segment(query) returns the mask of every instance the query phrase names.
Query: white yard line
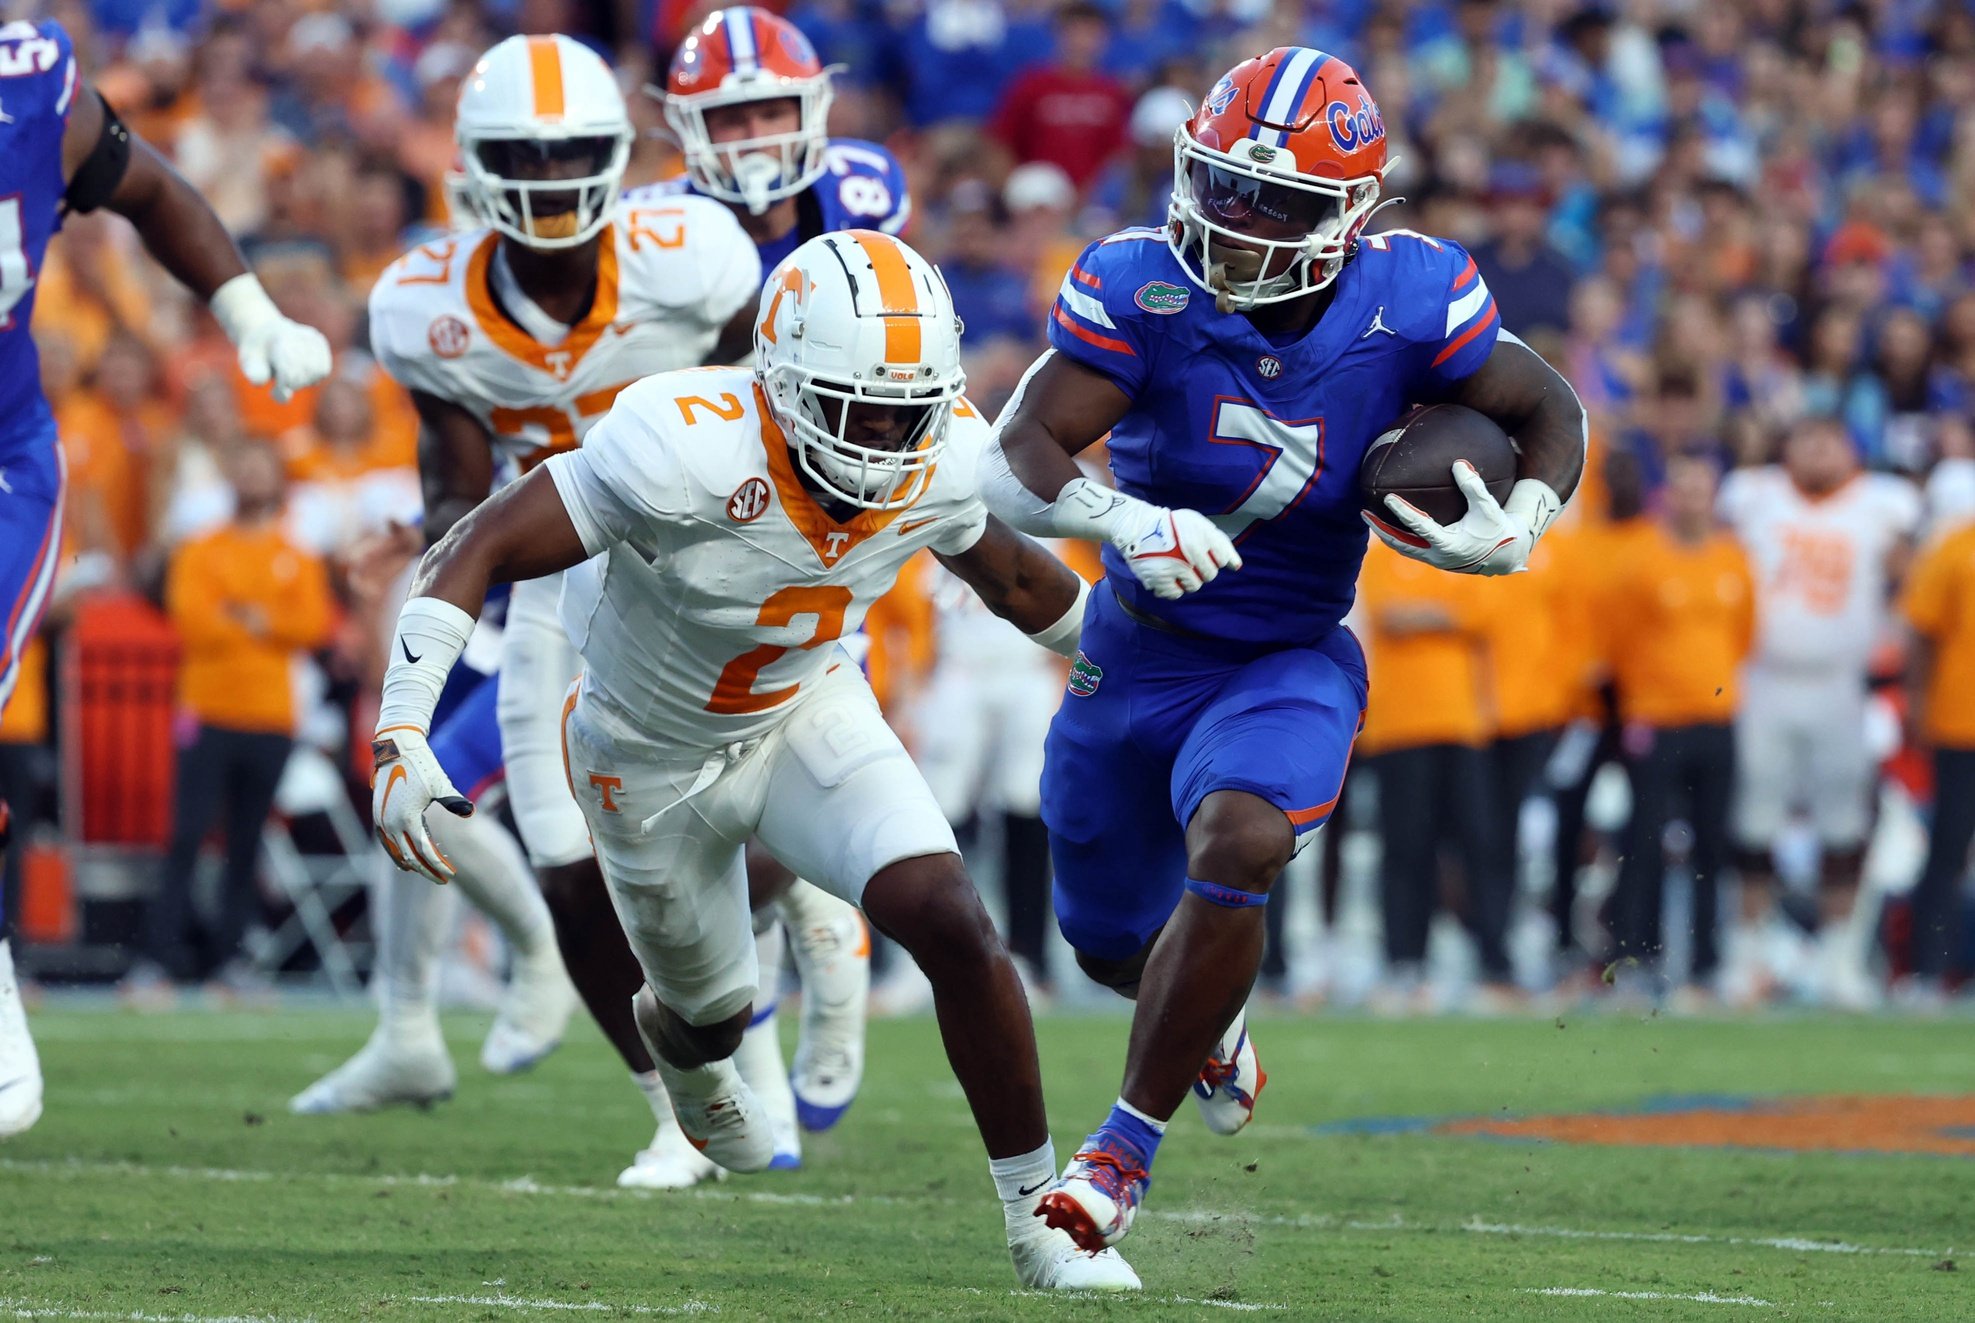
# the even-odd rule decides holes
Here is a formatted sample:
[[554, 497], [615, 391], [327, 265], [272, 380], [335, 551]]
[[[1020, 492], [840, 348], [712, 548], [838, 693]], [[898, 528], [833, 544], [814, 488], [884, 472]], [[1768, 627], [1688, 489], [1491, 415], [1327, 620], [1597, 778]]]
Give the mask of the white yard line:
[[310, 1323], [306, 1320], [284, 1319], [272, 1316], [246, 1315], [215, 1316], [187, 1313], [162, 1314], [139, 1311], [109, 1311], [74, 1309], [57, 1306], [35, 1305], [21, 1301], [0, 1299], [0, 1319], [115, 1320], [124, 1323]]
[[[463, 1188], [498, 1193], [609, 1200], [694, 1199], [784, 1206], [827, 1207], [954, 1202], [930, 1199], [901, 1199], [882, 1195], [838, 1196], [714, 1186], [674, 1192], [652, 1192], [605, 1187], [544, 1184], [526, 1176], [506, 1180], [427, 1174], [362, 1174], [342, 1172], [281, 1172], [120, 1162], [0, 1159], [0, 1170], [55, 1177], [83, 1175], [148, 1176], [226, 1183], [294, 1183], [299, 1181], [395, 1188]], [[1396, 1216], [1382, 1219], [1352, 1219], [1330, 1214], [1277, 1215], [1203, 1209], [1165, 1209], [1154, 1207], [1139, 1214], [1146, 1219], [1200, 1226], [1220, 1223], [1360, 1233], [1465, 1234], [1538, 1239], [1580, 1240], [1772, 1249], [1786, 1252], [1943, 1258], [1953, 1256], [1954, 1249], [1883, 1246], [1801, 1236], [1763, 1237], [1653, 1231], [1636, 1231], [1490, 1222], [1477, 1218], [1456, 1222], [1419, 1222]]]
[[1774, 1308], [1779, 1306], [1774, 1302], [1751, 1296], [1725, 1296], [1709, 1292], [1679, 1293], [1648, 1291], [1623, 1291], [1592, 1288], [1549, 1287], [1545, 1288], [1525, 1288], [1523, 1293], [1554, 1297], [1595, 1297], [1650, 1301], [1678, 1301]]
[[678, 1316], [720, 1312], [717, 1306], [698, 1300], [691, 1300], [680, 1306], [615, 1305], [599, 1301], [584, 1301], [576, 1302], [516, 1297], [503, 1293], [494, 1295], [450, 1295], [409, 1297], [410, 1302], [424, 1304], [451, 1304], [533, 1311], [561, 1311], [624, 1314], [644, 1316]]

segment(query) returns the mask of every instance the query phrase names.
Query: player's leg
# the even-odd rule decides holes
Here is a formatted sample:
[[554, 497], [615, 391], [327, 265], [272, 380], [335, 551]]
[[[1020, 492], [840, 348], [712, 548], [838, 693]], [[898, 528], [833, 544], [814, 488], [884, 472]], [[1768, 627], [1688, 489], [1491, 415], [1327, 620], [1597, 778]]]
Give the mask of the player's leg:
[[1013, 955], [1028, 966], [1031, 992], [1050, 988], [1046, 943], [1050, 888], [1048, 833], [1041, 820], [1041, 783], [1043, 757], [1050, 721], [1063, 695], [1060, 663], [1039, 653], [1033, 665], [1000, 678], [990, 710], [996, 726], [988, 764], [987, 799], [1001, 811], [1003, 826], [1003, 865], [1007, 939]]
[[258, 864], [264, 830], [272, 810], [278, 786], [295, 742], [287, 733], [225, 732], [229, 774], [223, 809], [223, 868], [219, 907], [211, 928], [213, 956], [219, 962], [218, 981], [227, 988], [243, 989], [261, 977], [252, 970], [242, 947], [250, 920], [259, 913]]
[[1671, 809], [1681, 731], [1642, 728], [1627, 738], [1633, 741], [1628, 753], [1633, 805], [1623, 838], [1623, 852], [1611, 905], [1611, 923], [1614, 954], [1625, 967], [1619, 974], [1630, 989], [1640, 983], [1639, 967], [1656, 975], [1661, 949], [1661, 916], [1666, 865], [1663, 840]]
[[[62, 540], [60, 454], [50, 440], [41, 463], [14, 464], [9, 476], [10, 490], [0, 504], [0, 702], [3, 711], [19, 678], [21, 657], [39, 625], [52, 588]], [[6, 924], [0, 917], [0, 1139], [27, 1131], [42, 1112], [43, 1084], [39, 1061], [19, 996]], [[8, 808], [0, 799], [0, 834], [5, 832]]]
[[766, 1170], [774, 1155], [773, 1132], [759, 1100], [742, 1079], [732, 1059], [750, 1018], [759, 980], [742, 849], [748, 828], [719, 807], [732, 774], [689, 794], [704, 760], [679, 757], [623, 731], [579, 702], [571, 705], [562, 733], [570, 773], [621, 933], [642, 969], [642, 983], [630, 1000], [632, 1023], [642, 1037], [678, 1125], [694, 1148], [729, 1171]]
[[1971, 846], [1975, 841], [1975, 749], [1935, 747], [1932, 759], [1935, 786], [1934, 813], [1926, 857], [1912, 896], [1913, 917], [1910, 956], [1918, 998], [1925, 1004], [1939, 1005], [1945, 999], [1945, 978], [1955, 962], [1961, 929], [1961, 897]]
[[1839, 676], [1825, 691], [1820, 720], [1806, 728], [1808, 796], [1821, 847], [1819, 873], [1818, 991], [1821, 1001], [1848, 1009], [1866, 1009], [1877, 1001], [1879, 991], [1867, 968], [1872, 941], [1872, 917], [1860, 906], [1860, 888], [1877, 784], [1877, 770], [1867, 742], [1866, 690], [1861, 677]]
[[1782, 680], [1754, 670], [1745, 685], [1744, 701], [1735, 718], [1735, 783], [1731, 821], [1735, 866], [1740, 888], [1739, 921], [1728, 936], [1721, 992], [1732, 1004], [1748, 1006], [1770, 999], [1778, 981], [1771, 966], [1772, 931], [1777, 921], [1778, 884], [1773, 849], [1789, 818], [1792, 796], [1803, 776]]
[[1696, 728], [1688, 775], [1689, 821], [1693, 834], [1690, 863], [1693, 875], [1692, 934], [1689, 982], [1700, 988], [1712, 987], [1719, 963], [1719, 878], [1730, 853], [1728, 820], [1734, 791], [1735, 757], [1733, 728], [1724, 724]]
[[1500, 803], [1513, 789], [1492, 776], [1488, 755], [1481, 747], [1447, 746], [1442, 755], [1448, 793], [1443, 798], [1463, 867], [1468, 925], [1475, 941], [1485, 990], [1495, 999], [1515, 997], [1517, 989], [1507, 943], [1516, 885], [1514, 845], [1504, 846], [1501, 838], [1508, 825]]
[[880, 714], [862, 678], [840, 671], [824, 681], [765, 740], [755, 760], [765, 775], [749, 793], [761, 807], [756, 829], [763, 843], [794, 870], [863, 908], [872, 923], [901, 945], [929, 977], [945, 1049], [988, 1153], [1016, 1268], [1025, 1285], [1048, 1288], [1137, 1289], [1137, 1277], [1114, 1255], [1093, 1257], [1035, 1219], [1036, 1196], [1055, 1176], [1055, 1162], [1044, 1113], [1039, 1064], [1030, 1014], [1016, 970], [959, 858], [950, 826], [911, 759]]
[[[760, 983], [748, 1023], [734, 1056], [736, 1067], [763, 1106], [775, 1136], [775, 1154], [770, 1166], [777, 1170], [796, 1170], [803, 1164], [797, 1098], [785, 1067], [779, 1037], [778, 1003], [782, 964], [788, 944], [773, 902], [753, 908], [752, 925]], [[753, 894], [753, 859], [758, 852], [749, 850], [750, 890]]]
[[860, 1088], [865, 1058], [865, 1035], [870, 987], [870, 941], [863, 917], [852, 906], [802, 878], [794, 878], [772, 905], [773, 914], [780, 919], [802, 992], [797, 1050], [783, 1089], [790, 1090], [801, 1127], [815, 1132], [829, 1129], [843, 1117]]
[[1382, 850], [1379, 882], [1386, 967], [1384, 990], [1374, 1008], [1394, 1012], [1410, 1009], [1424, 991], [1428, 935], [1437, 895], [1438, 802], [1435, 797], [1435, 750], [1433, 745], [1387, 750], [1366, 763], [1377, 779], [1377, 820]]
[[1299, 842], [1327, 819], [1339, 793], [1364, 705], [1365, 665], [1355, 640], [1341, 630], [1320, 648], [1284, 651], [1245, 665], [1228, 677], [1193, 723], [1173, 764], [1169, 801], [1176, 820], [1186, 823], [1185, 891], [1153, 946], [1141, 980], [1119, 1100], [1044, 1201], [1046, 1216], [1089, 1249], [1115, 1243], [1128, 1232], [1166, 1125], [1188, 1093], [1195, 1094], [1210, 1128], [1228, 1134], [1245, 1124], [1266, 1081], [1246, 1032], [1244, 1006], [1261, 963], [1266, 896]]

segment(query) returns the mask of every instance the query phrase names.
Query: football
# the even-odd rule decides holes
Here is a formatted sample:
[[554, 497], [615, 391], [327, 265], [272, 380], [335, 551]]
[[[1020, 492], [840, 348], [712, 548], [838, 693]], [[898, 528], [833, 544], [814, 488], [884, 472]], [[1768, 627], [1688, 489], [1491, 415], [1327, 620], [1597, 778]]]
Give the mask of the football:
[[1439, 404], [1417, 409], [1397, 421], [1370, 444], [1359, 473], [1363, 508], [1390, 526], [1393, 520], [1385, 498], [1397, 494], [1441, 524], [1457, 522], [1467, 511], [1467, 498], [1453, 480], [1452, 467], [1460, 459], [1472, 464], [1498, 502], [1507, 498], [1517, 473], [1517, 455], [1511, 440], [1493, 421], [1475, 410], [1452, 404]]

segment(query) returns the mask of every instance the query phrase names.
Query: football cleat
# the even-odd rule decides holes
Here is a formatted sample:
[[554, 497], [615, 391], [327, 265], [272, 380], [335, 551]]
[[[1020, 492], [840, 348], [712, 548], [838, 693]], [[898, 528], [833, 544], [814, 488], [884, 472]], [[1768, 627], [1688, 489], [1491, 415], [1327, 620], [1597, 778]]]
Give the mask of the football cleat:
[[688, 1142], [706, 1157], [730, 1171], [748, 1173], [769, 1169], [775, 1157], [773, 1125], [752, 1090], [748, 1088], [731, 1061], [718, 1061], [686, 1071], [658, 1059], [655, 1064], [666, 1087], [679, 1126]]
[[40, 1117], [43, 1105], [43, 1081], [38, 1058], [28, 1027], [15, 978], [9, 943], [0, 938], [0, 1140], [26, 1132]]
[[1040, 1199], [1034, 1214], [1049, 1227], [1066, 1233], [1079, 1249], [1094, 1255], [1115, 1245], [1125, 1237], [1150, 1182], [1141, 1157], [1133, 1147], [1102, 1129], [1089, 1137], [1059, 1179]]
[[640, 1189], [687, 1189], [704, 1182], [724, 1180], [728, 1173], [694, 1147], [672, 1117], [660, 1122], [650, 1145], [636, 1154], [632, 1164], [619, 1174], [616, 1184], [621, 1188]]
[[1192, 1088], [1195, 1101], [1208, 1128], [1218, 1135], [1230, 1136], [1239, 1132], [1252, 1120], [1254, 1107], [1268, 1077], [1261, 1069], [1255, 1048], [1246, 1030], [1246, 1007], [1242, 1008], [1208, 1058]]
[[1017, 1277], [1024, 1288], [1036, 1290], [1137, 1291], [1142, 1285], [1137, 1274], [1115, 1249], [1107, 1248], [1094, 1253], [1081, 1249], [1066, 1232], [1036, 1223], [1031, 1213], [1018, 1215], [1028, 1225], [1020, 1226], [1012, 1215], [1009, 1220], [1008, 1245]]
[[784, 1070], [775, 1016], [772, 1009], [748, 1027], [732, 1060], [741, 1077], [757, 1098], [774, 1137], [775, 1154], [769, 1165], [771, 1170], [798, 1170], [802, 1165], [801, 1137], [798, 1122], [798, 1104]]
[[853, 907], [827, 896], [834, 903], [826, 921], [789, 925], [789, 935], [802, 990], [799, 1037], [790, 1077], [802, 1128], [821, 1132], [834, 1126], [849, 1108], [861, 1084], [865, 1052], [866, 1014], [870, 988], [870, 940], [864, 919]]
[[402, 1103], [426, 1108], [451, 1096], [457, 1079], [454, 1066], [435, 1027], [425, 1032], [391, 1031], [381, 1024], [357, 1054], [290, 1100], [289, 1111], [303, 1115], [326, 1115], [367, 1111]]
[[523, 1072], [537, 1064], [557, 1048], [580, 1000], [553, 942], [547, 942], [542, 952], [531, 958], [517, 959], [497, 1016], [481, 1048], [480, 1061], [484, 1069], [499, 1076]]

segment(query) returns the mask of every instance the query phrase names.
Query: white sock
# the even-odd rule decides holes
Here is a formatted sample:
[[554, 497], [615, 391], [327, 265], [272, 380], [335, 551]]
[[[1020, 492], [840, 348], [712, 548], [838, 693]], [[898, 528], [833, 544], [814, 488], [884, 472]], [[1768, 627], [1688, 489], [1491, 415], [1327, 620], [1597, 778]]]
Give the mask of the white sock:
[[1166, 1133], [1168, 1122], [1159, 1120], [1139, 1110], [1120, 1096], [1113, 1106], [1140, 1121], [1159, 1135]]
[[380, 862], [381, 873], [372, 887], [372, 910], [378, 930], [378, 978], [381, 1023], [389, 1033], [415, 1036], [438, 1035], [437, 996], [441, 959], [454, 928], [460, 898], [454, 887], [438, 885]]
[[[784, 957], [787, 943], [783, 925], [771, 919], [755, 932], [754, 939], [757, 958], [759, 986], [755, 1003], [756, 1015], [772, 1015], [779, 1000], [779, 992], [782, 985]], [[767, 916], [757, 914], [757, 921]]]
[[782, 1054], [776, 1018], [772, 1010], [766, 1017], [750, 1025], [744, 1032], [740, 1045], [731, 1059], [741, 1077], [762, 1104], [764, 1114], [781, 1129], [791, 1129], [795, 1126], [796, 1103]]
[[457, 872], [452, 885], [499, 927], [519, 959], [529, 958], [554, 945], [552, 921], [534, 874], [518, 841], [492, 814], [480, 813], [462, 819], [442, 810], [427, 814], [427, 827], [435, 843], [453, 863]]
[[854, 915], [857, 909], [848, 902], [798, 877], [773, 904], [773, 908], [792, 931], [801, 932], [814, 927], [836, 926], [842, 923], [847, 912]]
[[1056, 1179], [1058, 1173], [1052, 1140], [1046, 1140], [1040, 1147], [1027, 1154], [1004, 1158], [990, 1158], [989, 1167], [997, 1192], [1012, 1220], [1018, 1212], [1025, 1219], [1033, 1209], [1033, 1202], [1041, 1190]]
[[661, 1125], [673, 1119], [669, 1096], [658, 1071], [631, 1074], [632, 1083], [644, 1094], [656, 1121]]

